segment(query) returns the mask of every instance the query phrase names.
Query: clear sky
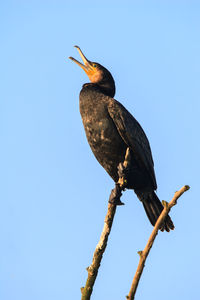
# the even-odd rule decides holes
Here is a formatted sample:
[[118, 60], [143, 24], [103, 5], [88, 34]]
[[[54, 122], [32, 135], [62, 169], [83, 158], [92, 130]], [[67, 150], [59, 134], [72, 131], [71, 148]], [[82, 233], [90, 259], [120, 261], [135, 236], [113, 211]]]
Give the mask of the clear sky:
[[[1, 141], [0, 156], [0, 300], [53, 300], [80, 299], [80, 287], [84, 285], [87, 274], [85, 269], [91, 262], [93, 252], [101, 232], [109, 195], [114, 183], [95, 159], [86, 140], [79, 112], [79, 94], [82, 84], [88, 81], [86, 74], [67, 57], [80, 58], [74, 45], [79, 45], [89, 59], [100, 63], [109, 69], [115, 79], [117, 89], [115, 98], [124, 104], [141, 124], [149, 138], [153, 154], [158, 185], [157, 193], [160, 199], [170, 200], [176, 190], [189, 183], [191, 190], [182, 197], [171, 213], [176, 228], [174, 232], [159, 234], [148, 259], [136, 298], [141, 300], [200, 299], [199, 285], [200, 265], [198, 256], [200, 252], [199, 225], [200, 198], [198, 193], [200, 144], [199, 138], [200, 94], [200, 1], [183, 1], [103, 1], [58, 1], [17, 1], [3, 0], [0, 5], [1, 40], [0, 55], [1, 64], [0, 85], [0, 137]], [[137, 252], [143, 249], [152, 229], [141, 204], [132, 191], [126, 191], [121, 199], [126, 205], [118, 208], [107, 250], [104, 256], [92, 300], [113, 300], [126, 299], [139, 258]]]

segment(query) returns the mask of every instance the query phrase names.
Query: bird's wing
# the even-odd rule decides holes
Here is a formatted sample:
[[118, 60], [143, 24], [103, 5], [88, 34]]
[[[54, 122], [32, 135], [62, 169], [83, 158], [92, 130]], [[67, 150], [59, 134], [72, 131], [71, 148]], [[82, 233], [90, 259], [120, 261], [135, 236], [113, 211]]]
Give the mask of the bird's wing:
[[152, 181], [154, 189], [158, 188], [157, 187], [156, 180], [154, 170], [154, 164], [150, 147], [149, 142], [147, 138], [145, 133], [140, 125], [137, 121], [126, 109], [123, 105], [116, 100], [112, 99], [109, 103], [108, 107], [108, 111], [120, 135], [124, 141], [132, 150], [140, 160], [146, 169]]

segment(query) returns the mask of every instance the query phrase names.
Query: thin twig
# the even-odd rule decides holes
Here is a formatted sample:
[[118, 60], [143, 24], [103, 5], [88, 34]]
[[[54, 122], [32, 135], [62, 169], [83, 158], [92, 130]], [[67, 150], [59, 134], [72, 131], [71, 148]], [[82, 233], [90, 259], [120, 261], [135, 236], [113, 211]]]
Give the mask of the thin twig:
[[[93, 288], [98, 272], [104, 252], [106, 248], [109, 235], [111, 231], [112, 225], [116, 210], [117, 205], [121, 205], [123, 204], [120, 200], [121, 195], [121, 191], [123, 191], [127, 183], [125, 178], [122, 174], [122, 177], [120, 177], [118, 182], [115, 187], [111, 192], [109, 201], [113, 200], [113, 198], [115, 202], [111, 203], [108, 203], [108, 208], [106, 216], [104, 222], [104, 226], [101, 234], [100, 239], [95, 249], [93, 256], [92, 264], [87, 268], [88, 274], [87, 280], [85, 285], [86, 286], [81, 288], [81, 291], [82, 295], [81, 300], [89, 300], [91, 296], [93, 289]], [[130, 150], [128, 147], [127, 149], [124, 162], [119, 165], [119, 169], [121, 170], [124, 168], [128, 168], [130, 163]]]
[[168, 203], [166, 201], [162, 201], [164, 208], [156, 223], [147, 243], [146, 246], [143, 251], [139, 251], [138, 253], [140, 256], [140, 258], [138, 266], [134, 277], [132, 283], [130, 291], [127, 297], [125, 297], [129, 300], [133, 300], [135, 297], [135, 295], [138, 285], [140, 279], [145, 265], [146, 260], [154, 241], [158, 233], [159, 229], [161, 225], [164, 221], [170, 210], [173, 206], [177, 204], [177, 199], [185, 192], [191, 188], [187, 184], [180, 189], [180, 190], [176, 192], [172, 200]]

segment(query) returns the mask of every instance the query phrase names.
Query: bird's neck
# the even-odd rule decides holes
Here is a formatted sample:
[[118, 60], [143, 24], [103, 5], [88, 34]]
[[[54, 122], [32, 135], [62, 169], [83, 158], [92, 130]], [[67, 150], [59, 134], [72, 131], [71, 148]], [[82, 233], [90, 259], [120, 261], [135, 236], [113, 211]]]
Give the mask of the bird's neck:
[[112, 81], [105, 81], [107, 80], [103, 81], [103, 80], [97, 84], [99, 85], [99, 86], [102, 92], [108, 96], [113, 97], [114, 97], [115, 93], [115, 85], [114, 80]]
[[83, 85], [83, 88], [88, 86], [93, 87], [105, 95], [110, 97], [114, 97], [115, 93], [115, 85], [114, 81], [112, 82], [102, 81], [98, 83], [87, 83]]

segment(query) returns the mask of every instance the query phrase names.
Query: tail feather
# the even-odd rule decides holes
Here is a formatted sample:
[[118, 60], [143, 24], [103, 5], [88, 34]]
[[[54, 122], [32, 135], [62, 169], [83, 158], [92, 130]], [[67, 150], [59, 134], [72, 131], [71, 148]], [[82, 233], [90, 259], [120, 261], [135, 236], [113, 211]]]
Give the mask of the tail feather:
[[[157, 196], [154, 191], [152, 192], [141, 192], [135, 191], [138, 197], [142, 202], [146, 213], [152, 225], [154, 226], [163, 209], [163, 205], [162, 204]], [[165, 220], [160, 229], [162, 231], [166, 230], [168, 232], [174, 229], [174, 225], [169, 215], [168, 215]]]

